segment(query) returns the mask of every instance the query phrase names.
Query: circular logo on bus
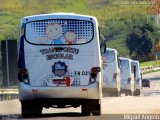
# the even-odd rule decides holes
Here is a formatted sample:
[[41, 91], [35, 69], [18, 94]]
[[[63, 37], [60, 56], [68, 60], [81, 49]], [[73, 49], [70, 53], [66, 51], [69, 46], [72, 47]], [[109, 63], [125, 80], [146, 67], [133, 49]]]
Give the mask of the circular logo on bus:
[[52, 72], [53, 72], [55, 76], [61, 77], [65, 75], [67, 71], [67, 66], [64, 62], [58, 61], [57, 63], [56, 61], [52, 67]]

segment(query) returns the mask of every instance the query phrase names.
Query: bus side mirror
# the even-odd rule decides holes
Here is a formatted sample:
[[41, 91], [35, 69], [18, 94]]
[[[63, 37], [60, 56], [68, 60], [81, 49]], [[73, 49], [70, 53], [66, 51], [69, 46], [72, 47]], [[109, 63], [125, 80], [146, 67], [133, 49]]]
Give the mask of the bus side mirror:
[[143, 79], [142, 75], [142, 71], [140, 74], [141, 74], [141, 81]]
[[134, 73], [134, 77], [136, 77], [136, 66], [133, 66]]
[[101, 44], [100, 50], [101, 48], [101, 53], [105, 53], [106, 51], [106, 44], [102, 43]]
[[121, 61], [119, 57], [120, 56], [117, 56], [118, 66], [121, 70], [122, 65], [121, 67]]

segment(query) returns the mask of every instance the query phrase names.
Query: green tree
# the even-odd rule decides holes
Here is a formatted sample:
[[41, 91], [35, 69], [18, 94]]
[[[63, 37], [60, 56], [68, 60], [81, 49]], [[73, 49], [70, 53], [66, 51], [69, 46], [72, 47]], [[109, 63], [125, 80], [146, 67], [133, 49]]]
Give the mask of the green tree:
[[146, 54], [149, 58], [149, 55], [151, 51], [153, 46], [151, 37], [150, 32], [145, 32], [140, 39], [139, 43], [138, 44], [138, 48], [136, 52], [138, 55]]
[[149, 58], [149, 55], [152, 49], [153, 45], [152, 40], [153, 42], [152, 37], [152, 32], [154, 32], [154, 28], [153, 26], [148, 24], [144, 24], [143, 26], [139, 26], [133, 27], [133, 29], [129, 35], [128, 36], [126, 42], [126, 44], [130, 51], [130, 55], [132, 55], [134, 52], [136, 55], [137, 57], [138, 55], [141, 56], [144, 54]]
[[130, 55], [132, 55], [135, 51], [136, 53], [138, 48], [139, 50], [139, 43], [141, 40], [142, 33], [140, 29], [136, 28], [134, 28], [132, 32], [132, 33], [129, 34], [126, 41], [126, 44], [130, 51]]

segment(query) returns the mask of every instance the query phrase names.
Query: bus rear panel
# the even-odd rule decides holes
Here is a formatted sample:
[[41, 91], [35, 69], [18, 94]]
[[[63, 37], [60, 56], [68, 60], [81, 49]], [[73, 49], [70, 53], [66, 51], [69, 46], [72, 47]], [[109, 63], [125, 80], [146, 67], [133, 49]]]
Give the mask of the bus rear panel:
[[135, 90], [134, 95], [136, 96], [141, 94], [142, 90], [142, 84], [141, 75], [140, 68], [139, 61], [133, 60], [132, 62], [132, 66], [134, 71], [134, 75], [135, 85]]
[[[26, 17], [22, 19], [21, 30], [21, 37], [19, 43], [19, 55], [18, 64], [19, 72], [18, 76], [19, 80], [19, 87], [20, 99], [22, 106], [22, 115], [35, 114], [40, 114], [43, 107], [51, 107], [64, 108], [69, 106], [76, 107], [82, 105], [82, 113], [88, 114], [92, 112], [96, 114], [100, 114], [101, 87], [101, 62], [100, 55], [98, 27], [98, 23], [95, 17], [73, 14], [59, 13], [61, 14], [54, 14], [38, 15]], [[88, 102], [92, 104], [90, 106], [94, 105], [97, 107], [90, 108], [87, 112], [86, 108]], [[31, 109], [37, 109], [38, 112], [31, 111]], [[32, 104], [37, 104], [33, 108]], [[31, 105], [27, 104], [31, 103]]]
[[120, 57], [121, 65], [121, 93], [125, 93], [127, 95], [133, 95], [133, 94], [135, 90], [135, 85], [134, 74], [131, 63], [132, 63], [132, 60], [127, 58], [124, 58]]

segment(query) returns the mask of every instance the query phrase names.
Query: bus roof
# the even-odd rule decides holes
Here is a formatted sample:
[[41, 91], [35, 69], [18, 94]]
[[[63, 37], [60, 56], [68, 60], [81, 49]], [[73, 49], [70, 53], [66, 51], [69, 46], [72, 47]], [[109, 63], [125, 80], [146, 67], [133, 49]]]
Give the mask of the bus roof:
[[139, 61], [135, 60], [131, 60], [135, 63], [138, 63], [139, 65]]
[[120, 60], [123, 60], [134, 61], [129, 58], [120, 57], [119, 56]]
[[96, 17], [92, 16], [78, 14], [72, 13], [63, 13], [59, 12], [61, 13], [56, 13], [46, 14], [42, 14], [30, 16], [25, 16], [27, 17], [22, 18], [22, 23], [27, 23], [28, 22], [40, 20], [53, 19], [53, 18], [56, 19], [62, 19], [60, 18], [65, 19], [63, 18], [67, 19], [71, 19], [69, 18], [75, 19], [84, 20], [84, 17], [86, 21], [88, 19], [90, 22], [93, 18], [97, 23], [97, 21]]
[[115, 49], [111, 48], [106, 48], [106, 51], [113, 51], [117, 53], [119, 52]]
[[135, 60], [132, 60], [132, 61], [134, 65], [138, 65], [139, 67], [139, 61]]

